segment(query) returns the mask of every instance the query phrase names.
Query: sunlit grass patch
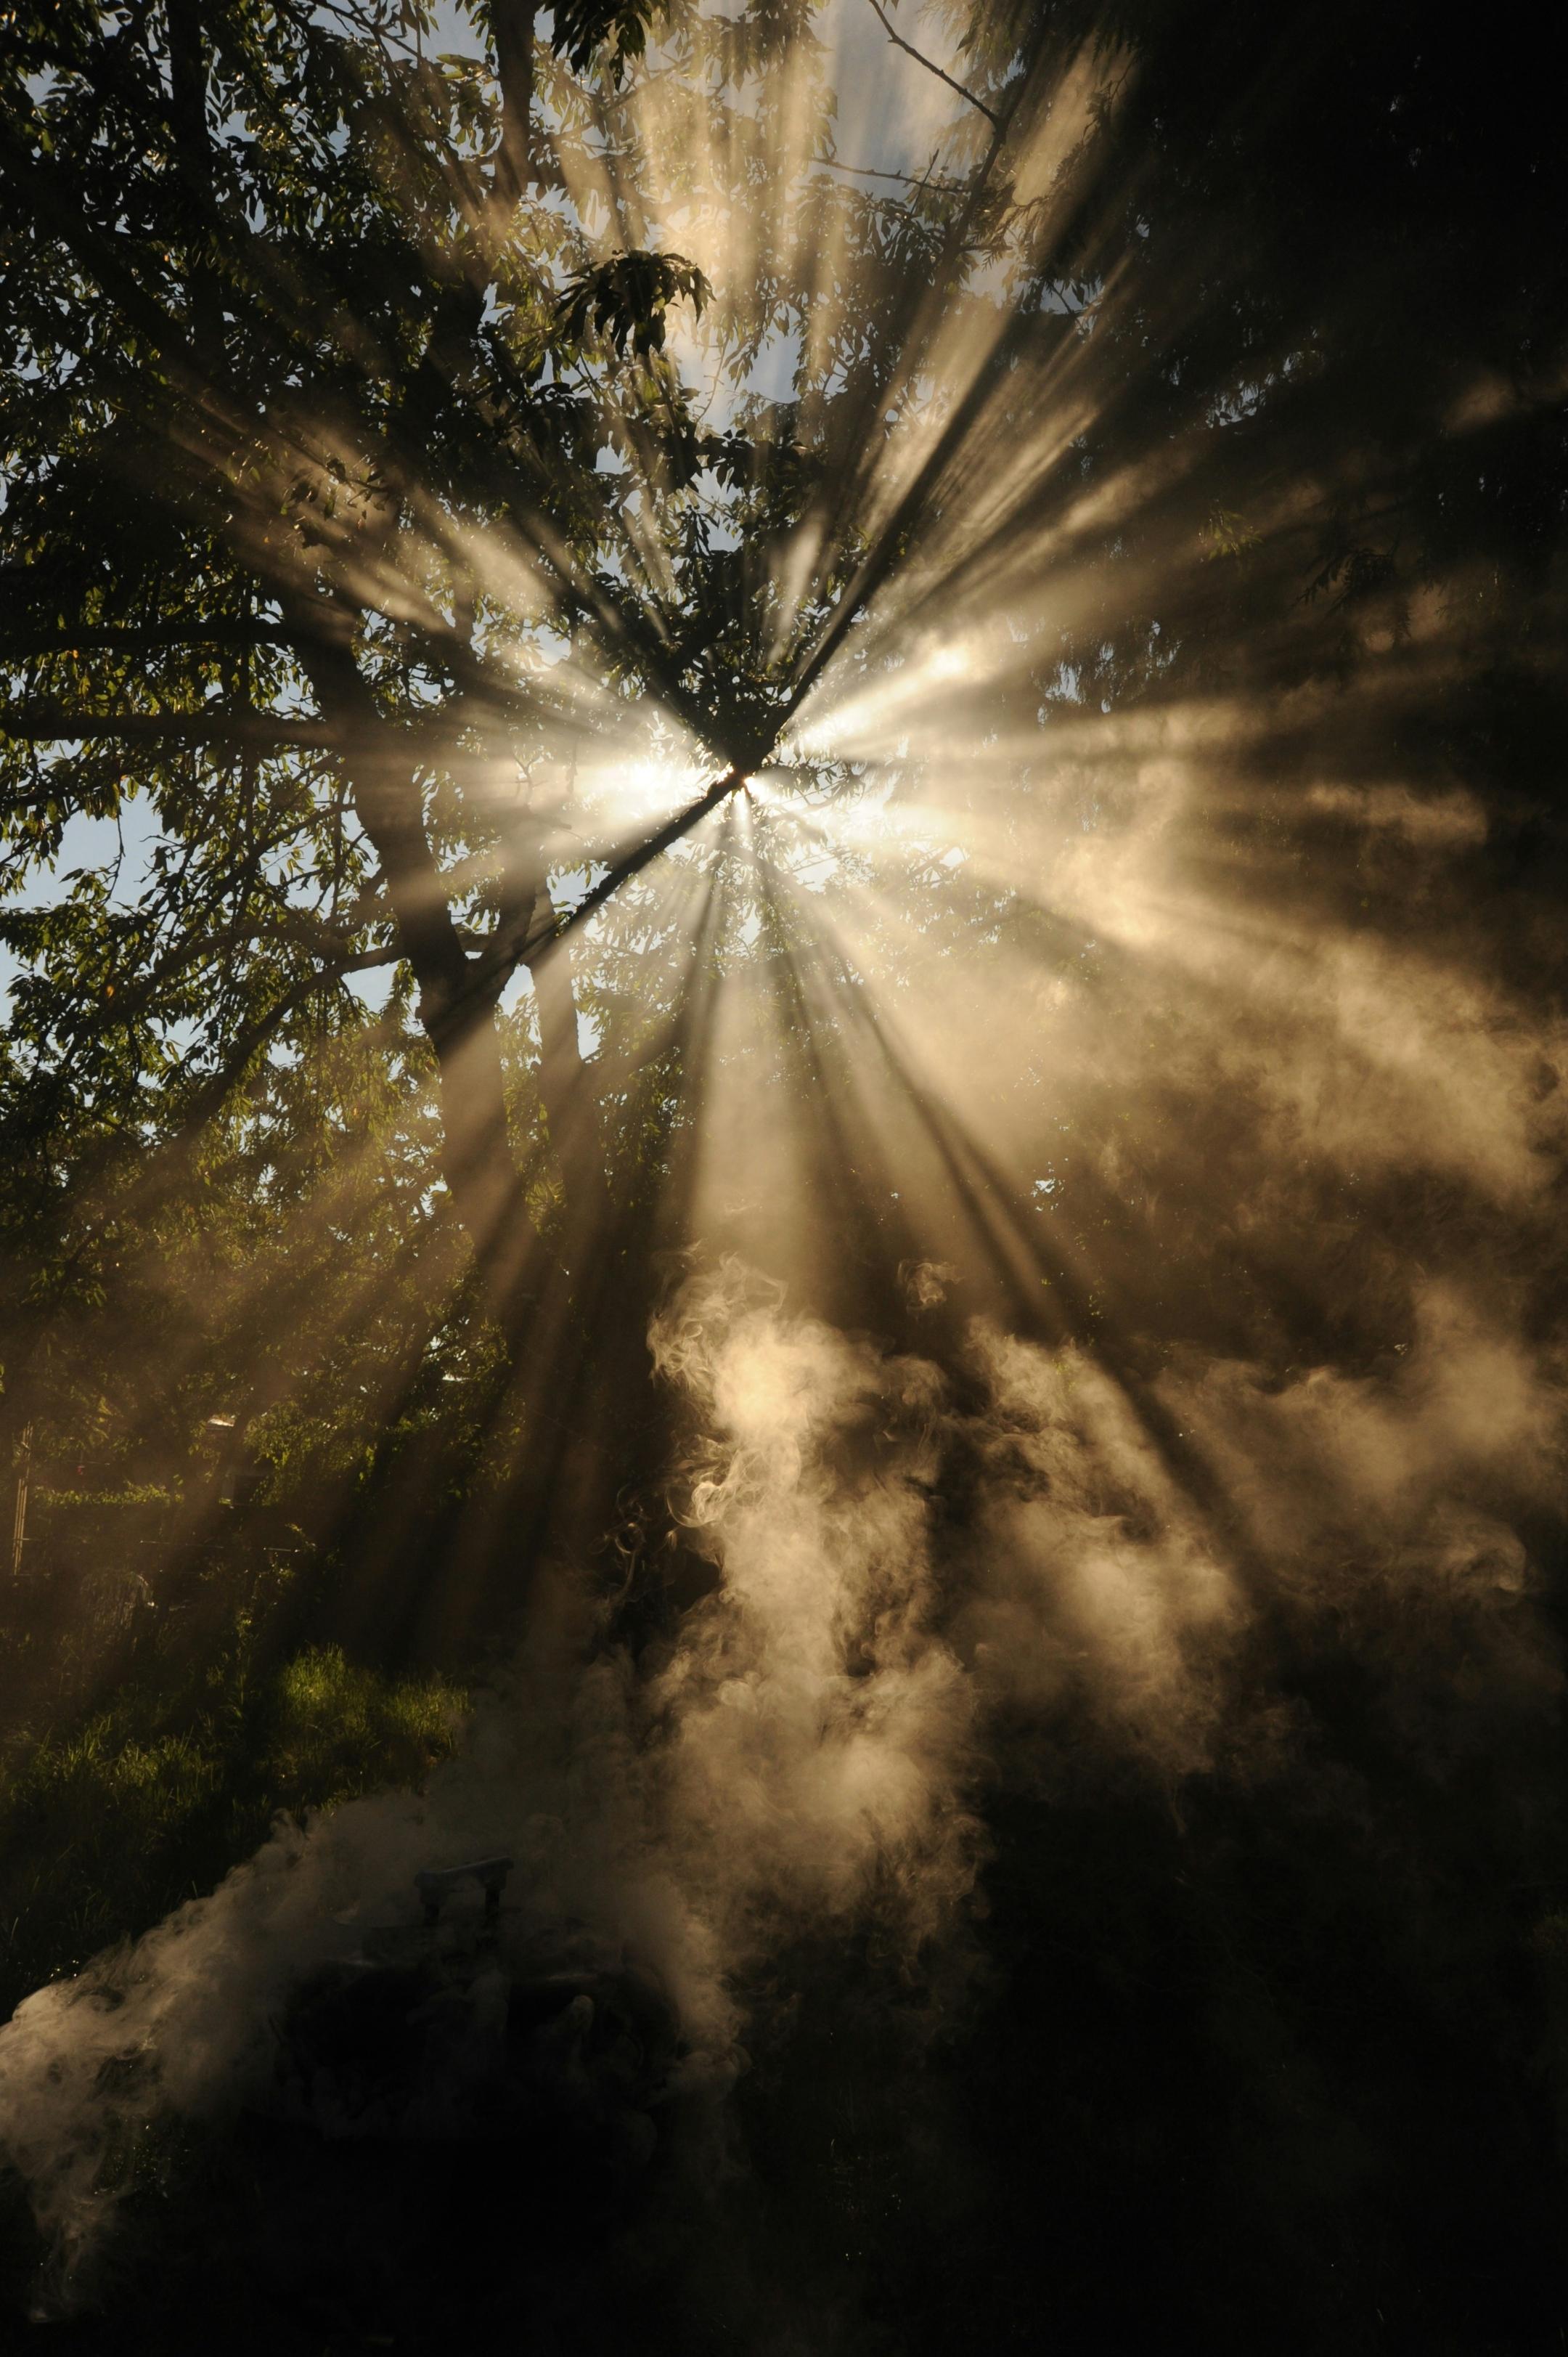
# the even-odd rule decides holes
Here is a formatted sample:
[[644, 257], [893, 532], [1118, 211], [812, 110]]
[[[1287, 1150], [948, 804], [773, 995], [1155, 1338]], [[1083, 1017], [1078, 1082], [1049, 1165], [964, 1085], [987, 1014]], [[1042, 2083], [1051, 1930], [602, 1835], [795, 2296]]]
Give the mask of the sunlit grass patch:
[[275, 1679], [273, 1698], [273, 1744], [264, 1765], [283, 1807], [322, 1806], [389, 1783], [413, 1783], [451, 1749], [466, 1701], [460, 1690], [440, 1678], [392, 1681], [348, 1660], [340, 1646], [307, 1649], [285, 1664]]
[[0, 2002], [6, 2011], [42, 1981], [78, 1970], [100, 1948], [140, 1933], [174, 1906], [209, 1888], [261, 1842], [278, 1813], [327, 1807], [373, 1790], [417, 1783], [454, 1746], [466, 1703], [461, 1690], [441, 1677], [395, 1678], [350, 1661], [339, 1645], [308, 1647], [270, 1669], [256, 1666], [254, 1626], [242, 1615], [221, 1655], [175, 1687], [129, 1684], [82, 1724], [15, 1743], [0, 1775]]

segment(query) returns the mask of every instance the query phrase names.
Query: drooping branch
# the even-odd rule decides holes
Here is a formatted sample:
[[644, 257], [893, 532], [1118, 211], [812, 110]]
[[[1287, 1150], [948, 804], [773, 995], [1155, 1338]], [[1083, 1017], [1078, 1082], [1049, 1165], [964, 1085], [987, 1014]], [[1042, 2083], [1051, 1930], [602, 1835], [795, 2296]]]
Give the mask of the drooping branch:
[[[212, 932], [196, 934], [178, 942], [113, 1000], [99, 1003], [91, 1011], [91, 1028], [100, 1031], [135, 1023], [156, 998], [193, 966], [224, 956], [245, 945], [263, 948], [275, 944], [302, 949], [317, 961], [319, 980], [327, 981], [401, 960], [403, 952], [397, 944], [355, 952], [344, 929], [328, 924], [304, 910], [274, 907], [263, 915], [244, 915]], [[387, 912], [376, 911], [383, 922]]]
[[261, 1051], [312, 994], [352, 973], [371, 971], [396, 961], [403, 954], [399, 949], [381, 949], [360, 952], [335, 962], [329, 971], [317, 970], [300, 979], [242, 1028], [220, 1067], [200, 1082], [182, 1111], [180, 1134], [192, 1135], [217, 1114]]

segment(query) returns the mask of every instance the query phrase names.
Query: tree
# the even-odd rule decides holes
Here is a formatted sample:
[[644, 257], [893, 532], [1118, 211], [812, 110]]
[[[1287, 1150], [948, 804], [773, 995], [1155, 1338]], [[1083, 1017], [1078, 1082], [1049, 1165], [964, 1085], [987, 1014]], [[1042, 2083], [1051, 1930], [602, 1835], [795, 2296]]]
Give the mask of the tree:
[[[542, 1536], [618, 1539], [593, 1635], [660, 1710], [712, 1565], [682, 1555], [638, 1340], [659, 1243], [741, 1250], [847, 1327], [855, 1364], [918, 1357], [933, 1438], [900, 1466], [875, 1383], [806, 1466], [832, 1502], [900, 1497], [930, 1542], [933, 1631], [973, 1668], [974, 1741], [941, 1797], [986, 1820], [984, 1967], [931, 2048], [942, 1984], [876, 1922], [766, 1943], [741, 2116], [759, 2169], [722, 2193], [723, 2266], [593, 2271], [671, 2346], [832, 2331], [915, 2350], [1038, 2339], [1043, 2280], [1065, 2345], [1552, 2345], [1562, 2302], [1527, 1921], [1561, 1912], [1561, 1239], [1565, 209], [1555, 88], [1509, 25], [1337, 0], [801, 5], [483, 19], [474, 59], [431, 59], [431, 22], [334, 6], [200, 12], [201, 127], [176, 18], [33, 16], [6, 99], [14, 625], [10, 940], [26, 957], [0, 1081], [5, 1273], [65, 1426], [137, 1415], [152, 1361], [170, 1451], [242, 1388], [291, 1501], [314, 1493], [357, 1649], [454, 1653], [477, 1564], [517, 1585]], [[190, 2232], [124, 2335], [230, 2329], [231, 2245]], [[860, 1636], [830, 1597], [821, 1635], [855, 1725]], [[971, 1338], [978, 1310], [1041, 1385], [998, 1391]], [[514, 2245], [495, 2307], [476, 2266], [474, 2338], [516, 2307]], [[385, 2209], [375, 2205], [367, 2329], [383, 2330]], [[270, 2251], [248, 2161], [233, 2201]]]
[[[0, 163], [9, 191], [8, 777], [14, 878], [48, 867], [71, 814], [113, 823], [156, 807], [160, 840], [127, 839], [120, 894], [100, 863], [50, 907], [13, 907], [6, 933], [33, 969], [17, 994], [11, 1096], [21, 1136], [78, 1139], [82, 1154], [188, 1135], [360, 1014], [366, 974], [405, 972], [441, 1093], [443, 1168], [493, 1313], [540, 1365], [551, 1357], [529, 1298], [572, 1292], [578, 1338], [602, 1334], [607, 1241], [640, 1273], [700, 1116], [704, 1056], [786, 1084], [803, 1168], [851, 1210], [879, 1318], [939, 1185], [962, 1196], [1017, 1305], [1039, 1297], [1038, 1259], [1078, 1328], [1162, 1311], [1155, 1352], [1228, 1290], [1170, 1291], [1162, 1242], [1104, 1174], [1136, 1166], [1161, 1200], [1196, 1202], [1178, 1092], [1131, 1116], [1112, 1055], [1061, 1144], [1035, 1058], [1004, 1078], [1014, 1168], [938, 1122], [884, 1012], [839, 1021], [865, 972], [787, 887], [819, 807], [886, 793], [905, 831], [832, 843], [837, 876], [876, 894], [875, 963], [985, 1026], [984, 978], [1016, 951], [1080, 994], [1107, 1043], [1170, 1030], [1168, 991], [1026, 889], [1058, 823], [1113, 833], [1136, 807], [1128, 762], [1058, 749], [1105, 709], [1159, 726], [1217, 697], [1248, 718], [1228, 816], [1208, 801], [1180, 844], [1197, 875], [1256, 845], [1353, 910], [1365, 877], [1302, 822], [1296, 790], [1326, 740], [1359, 776], [1425, 728], [1427, 771], [1514, 719], [1522, 575], [1548, 558], [1522, 486], [1561, 479], [1562, 428], [1547, 398], [1552, 271], [1531, 212], [1540, 126], [1477, 140], [1463, 334], [1432, 309], [1457, 216], [1424, 204], [1432, 176], [1468, 171], [1463, 59], [1393, 24], [1348, 80], [1318, 22], [1291, 72], [1293, 26], [1140, 3], [1119, 12], [982, 6], [927, 34], [868, 6], [864, 28], [935, 108], [935, 152], [837, 153], [835, 69], [811, 6], [636, 14], [475, 15], [475, 54], [432, 57], [433, 18], [385, 8], [46, 13], [16, 20]], [[1461, 510], [1494, 565], [1431, 662], [1372, 684], [1364, 649], [1455, 580]], [[959, 743], [992, 850], [956, 878], [919, 800]], [[811, 701], [922, 683], [913, 728], [812, 745]], [[1043, 1144], [1071, 1174], [1079, 1229], [1019, 1203]], [[1479, 371], [1520, 385], [1476, 440], [1443, 425]], [[930, 649], [989, 632], [1002, 658], [931, 697]], [[791, 802], [743, 806], [736, 790], [789, 729]], [[1353, 687], [1310, 732], [1273, 716], [1305, 682]], [[699, 331], [724, 402], [707, 416], [682, 342]], [[757, 1019], [714, 1045], [718, 976]], [[537, 1079], [505, 1055], [519, 1019], [537, 1028]], [[1539, 685], [1527, 731], [1539, 761], [1553, 704]], [[1324, 123], [1337, 127], [1333, 185], [1314, 185]], [[886, 1165], [921, 1157], [925, 1194]], [[82, 1200], [76, 1158], [48, 1194]]]
[[[690, 952], [663, 927], [667, 985], [650, 1006], [646, 908], [583, 979], [565, 935], [732, 793], [827, 658], [898, 534], [828, 546], [829, 461], [863, 434], [934, 257], [955, 263], [964, 195], [789, 184], [768, 267], [719, 291], [678, 251], [650, 245], [648, 128], [620, 102], [648, 28], [637, 8], [557, 11], [546, 41], [526, 10], [478, 11], [474, 55], [430, 56], [431, 13], [382, 6], [197, 9], [41, 10], [15, 20], [3, 94], [7, 334], [4, 790], [12, 887], [59, 866], [72, 823], [115, 829], [114, 854], [68, 871], [55, 897], [12, 906], [5, 937], [26, 968], [14, 997], [8, 1125], [35, 1178], [12, 1262], [38, 1334], [61, 1309], [63, 1272], [91, 1298], [116, 1237], [220, 1135], [252, 1169], [269, 1170], [280, 1077], [360, 1024], [366, 978], [405, 974], [440, 1091], [440, 1165], [492, 1318], [541, 1351], [532, 1298], [551, 1266], [570, 1263], [583, 1331], [595, 1332], [592, 1266], [678, 1123]], [[720, 225], [779, 178], [771, 70], [804, 38], [810, 13], [758, 11], [743, 23], [667, 22], [659, 67], [704, 156], [676, 193]], [[797, 367], [789, 399], [734, 393], [723, 426], [706, 425], [666, 344], [671, 317], [710, 316], [737, 387], [771, 334], [802, 325], [802, 296], [777, 258], [798, 238], [797, 210], [843, 255], [830, 341]], [[650, 818], [573, 784], [596, 736], [610, 769], [661, 759]], [[506, 1072], [504, 995], [528, 973], [537, 1079]], [[813, 531], [824, 552], [785, 596], [778, 552]], [[579, 1017], [618, 1032], [596, 1077], [584, 1071]], [[157, 1147], [156, 1168], [123, 1187], [126, 1151]]]
[[[549, 743], [552, 699], [518, 662], [528, 633], [505, 587], [473, 560], [479, 536], [503, 537], [546, 576], [545, 606], [593, 623], [629, 694], [651, 677], [679, 711], [696, 713], [634, 604], [607, 586], [597, 562], [617, 522], [615, 484], [592, 471], [609, 406], [620, 404], [650, 447], [692, 437], [660, 354], [669, 304], [703, 298], [703, 280], [677, 256], [620, 253], [558, 291], [554, 274], [581, 234], [546, 199], [559, 169], [536, 153], [532, 25], [504, 11], [485, 59], [427, 59], [419, 15], [172, 9], [113, 18], [48, 10], [11, 41], [2, 164], [10, 195], [11, 492], [6, 510], [9, 799], [18, 866], [56, 852], [67, 816], [118, 817], [133, 786], [153, 802], [164, 837], [128, 920], [83, 875], [68, 912], [16, 920], [13, 945], [54, 969], [30, 1005], [38, 1033], [67, 1043], [50, 1085], [77, 1071], [102, 1092], [115, 1061], [199, 1083], [185, 1110], [199, 1118], [263, 1053], [362, 972], [405, 959], [442, 1082], [445, 1175], [499, 1305], [510, 1299], [529, 1229], [509, 1148], [495, 1007], [518, 965], [536, 963], [543, 1098], [564, 1159], [584, 1094], [568, 976], [547, 881], [541, 818], [512, 782]], [[564, 16], [555, 40], [580, 62], [607, 48], [609, 87], [643, 37], [634, 10]], [[607, 92], [557, 71], [558, 145], [607, 122]], [[166, 1029], [201, 1011], [197, 1055], [169, 1056]], [[605, 1178], [579, 1142], [572, 1183], [590, 1194]]]

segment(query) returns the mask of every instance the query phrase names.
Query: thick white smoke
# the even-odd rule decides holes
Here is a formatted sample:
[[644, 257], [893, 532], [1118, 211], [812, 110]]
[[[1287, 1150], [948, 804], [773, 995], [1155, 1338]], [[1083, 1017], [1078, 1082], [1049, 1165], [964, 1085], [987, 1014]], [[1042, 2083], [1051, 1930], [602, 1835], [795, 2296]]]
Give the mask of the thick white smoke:
[[[159, 2118], [209, 2119], [266, 2096], [279, 2014], [317, 1967], [355, 1958], [376, 1928], [415, 1922], [415, 1871], [502, 1849], [514, 1857], [502, 1964], [571, 1927], [601, 1958], [629, 1959], [664, 1991], [684, 2049], [665, 2098], [713, 2122], [741, 2068], [746, 1977], [796, 1936], [877, 1921], [908, 1957], [961, 1953], [964, 1912], [981, 1859], [979, 1792], [1007, 1740], [1115, 1758], [1175, 1786], [1299, 1735], [1299, 1713], [1273, 1706], [1257, 1631], [1271, 1614], [1329, 1620], [1400, 1672], [1414, 1658], [1496, 1688], [1512, 1706], [1556, 1689], [1556, 1657], [1532, 1614], [1530, 1566], [1509, 1513], [1548, 1486], [1563, 1427], [1557, 1375], [1453, 1293], [1428, 1294], [1414, 1349], [1377, 1381], [1314, 1372], [1273, 1389], [1239, 1364], [1167, 1372], [1156, 1393], [1168, 1429], [1208, 1465], [1233, 1509], [1226, 1542], [1119, 1384], [1085, 1351], [1052, 1351], [974, 1323], [960, 1405], [939, 1370], [788, 1311], [778, 1290], [733, 1263], [693, 1277], [652, 1329], [654, 1361], [685, 1396], [693, 1426], [673, 1494], [675, 1517], [719, 1575], [655, 1663], [605, 1651], [584, 1598], [558, 1598], [528, 1652], [478, 1708], [460, 1753], [417, 1794], [388, 1793], [277, 1831], [259, 1855], [134, 1945], [32, 1996], [0, 2034], [0, 2122], [69, 2282], [82, 2281], [115, 2205], [113, 2159]], [[949, 1272], [924, 1268], [911, 1297], [929, 1306]]]
[[846, 1913], [875, 1892], [892, 1900], [915, 1938], [940, 1930], [969, 1887], [974, 1831], [964, 1803], [972, 1751], [972, 1693], [958, 1658], [935, 1632], [929, 1495], [940, 1473], [944, 1416], [941, 1379], [930, 1364], [885, 1355], [814, 1320], [785, 1318], [777, 1297], [732, 1265], [690, 1286], [652, 1335], [656, 1363], [691, 1393], [706, 1426], [684, 1512], [724, 1566], [721, 1587], [690, 1616], [681, 1646], [653, 1692], [671, 1727], [665, 1765], [674, 1819], [701, 1858], [730, 1954], [743, 1953], [780, 1915], [787, 1923]]
[[[1528, 1345], [1504, 1301], [1486, 1308], [1450, 1285], [1431, 1283], [1417, 1295], [1414, 1336], [1374, 1375], [1309, 1367], [1283, 1383], [1240, 1361], [1199, 1359], [1170, 1364], [1151, 1389], [1162, 1441], [1120, 1385], [1086, 1351], [1044, 1350], [977, 1322], [970, 1341], [987, 1402], [964, 1436], [981, 1468], [954, 1641], [975, 1674], [987, 1725], [1000, 1709], [1043, 1730], [1066, 1724], [1101, 1750], [1140, 1760], [1161, 1777], [1275, 1765], [1280, 1744], [1311, 1740], [1298, 1707], [1282, 1705], [1267, 1683], [1280, 1645], [1299, 1653], [1326, 1641], [1375, 1671], [1408, 1744], [1469, 1740], [1488, 1714], [1549, 1706], [1563, 1688], [1560, 1652], [1537, 1602], [1541, 1580], [1520, 1529], [1552, 1499], [1565, 1427], [1564, 1392], [1557, 1354]], [[1434, 1693], [1453, 1706], [1431, 1717]], [[1204, 1469], [1201, 1502], [1191, 1469]]]
[[651, 1680], [585, 1644], [582, 1598], [542, 1619], [535, 1644], [477, 1711], [459, 1756], [435, 1772], [423, 1794], [388, 1793], [278, 1830], [259, 1855], [134, 1944], [27, 1999], [0, 2035], [0, 2111], [5, 2147], [52, 2238], [62, 2288], [82, 2281], [115, 2206], [115, 2160], [160, 2118], [208, 2119], [265, 2096], [277, 2050], [274, 2025], [294, 1993], [321, 1966], [359, 1956], [369, 1932], [417, 1920], [416, 1871], [503, 1850], [514, 1858], [501, 1961], [579, 1924], [604, 1957], [632, 1956], [664, 1989], [686, 2050], [671, 2094], [722, 2093], [742, 2064], [734, 1984], [748, 1964], [784, 1934], [875, 1906], [912, 1943], [941, 1928], [968, 1886], [973, 1848], [961, 1798], [970, 1739], [968, 1682], [931, 1630], [926, 1487], [937, 1471], [936, 1378], [929, 1367], [892, 1361], [812, 1322], [791, 1318], [734, 1269], [690, 1287], [653, 1336], [658, 1364], [688, 1392], [701, 1421], [685, 1511], [723, 1572], [718, 1591], [690, 1615], [669, 1663]]

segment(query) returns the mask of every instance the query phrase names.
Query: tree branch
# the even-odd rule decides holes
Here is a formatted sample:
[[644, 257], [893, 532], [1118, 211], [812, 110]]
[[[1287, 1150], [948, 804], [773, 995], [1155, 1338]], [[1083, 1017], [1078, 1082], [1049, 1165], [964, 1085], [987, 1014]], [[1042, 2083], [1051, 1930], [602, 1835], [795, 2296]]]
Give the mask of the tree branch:
[[981, 99], [900, 36], [895, 29], [879, 0], [870, 0], [870, 5], [891, 41], [982, 113], [998, 131], [1001, 127], [1001, 117]]
[[220, 1067], [199, 1086], [183, 1111], [179, 1125], [180, 1135], [192, 1135], [218, 1112], [227, 1095], [237, 1086], [257, 1052], [312, 993], [351, 973], [401, 961], [402, 949], [392, 948], [358, 953], [327, 971], [317, 970], [297, 981], [280, 999], [244, 1027]]
[[166, 647], [209, 644], [222, 647], [245, 647], [254, 644], [286, 643], [290, 634], [284, 625], [263, 623], [209, 623], [194, 620], [188, 626], [177, 624], [144, 630], [64, 627], [49, 631], [30, 631], [20, 629], [0, 630], [0, 660], [22, 660], [59, 652], [110, 651], [142, 652]]
[[502, 200], [516, 205], [534, 177], [531, 113], [533, 91], [534, 8], [531, 0], [491, 0], [489, 15], [501, 101], [501, 133], [494, 159], [495, 187]]
[[582, 899], [521, 946], [517, 962], [530, 963], [603, 907], [619, 887], [682, 838], [732, 793], [744, 788], [745, 775], [733, 768], [708, 788], [702, 797], [629, 852], [618, 858]]
[[929, 173], [919, 176], [906, 172], [878, 167], [857, 167], [834, 156], [819, 155], [809, 159], [815, 165], [842, 171], [855, 177], [893, 181], [907, 187], [935, 189], [942, 193], [963, 194], [968, 185], [962, 180], [935, 178]]
[[140, 714], [108, 715], [75, 712], [53, 704], [0, 705], [0, 737], [20, 742], [54, 743], [114, 738], [134, 742], [198, 745], [209, 743], [270, 749], [291, 748], [321, 750], [339, 749], [340, 733], [328, 724], [306, 716], [293, 722], [277, 721], [259, 711], [243, 713], [220, 708], [208, 715]]

